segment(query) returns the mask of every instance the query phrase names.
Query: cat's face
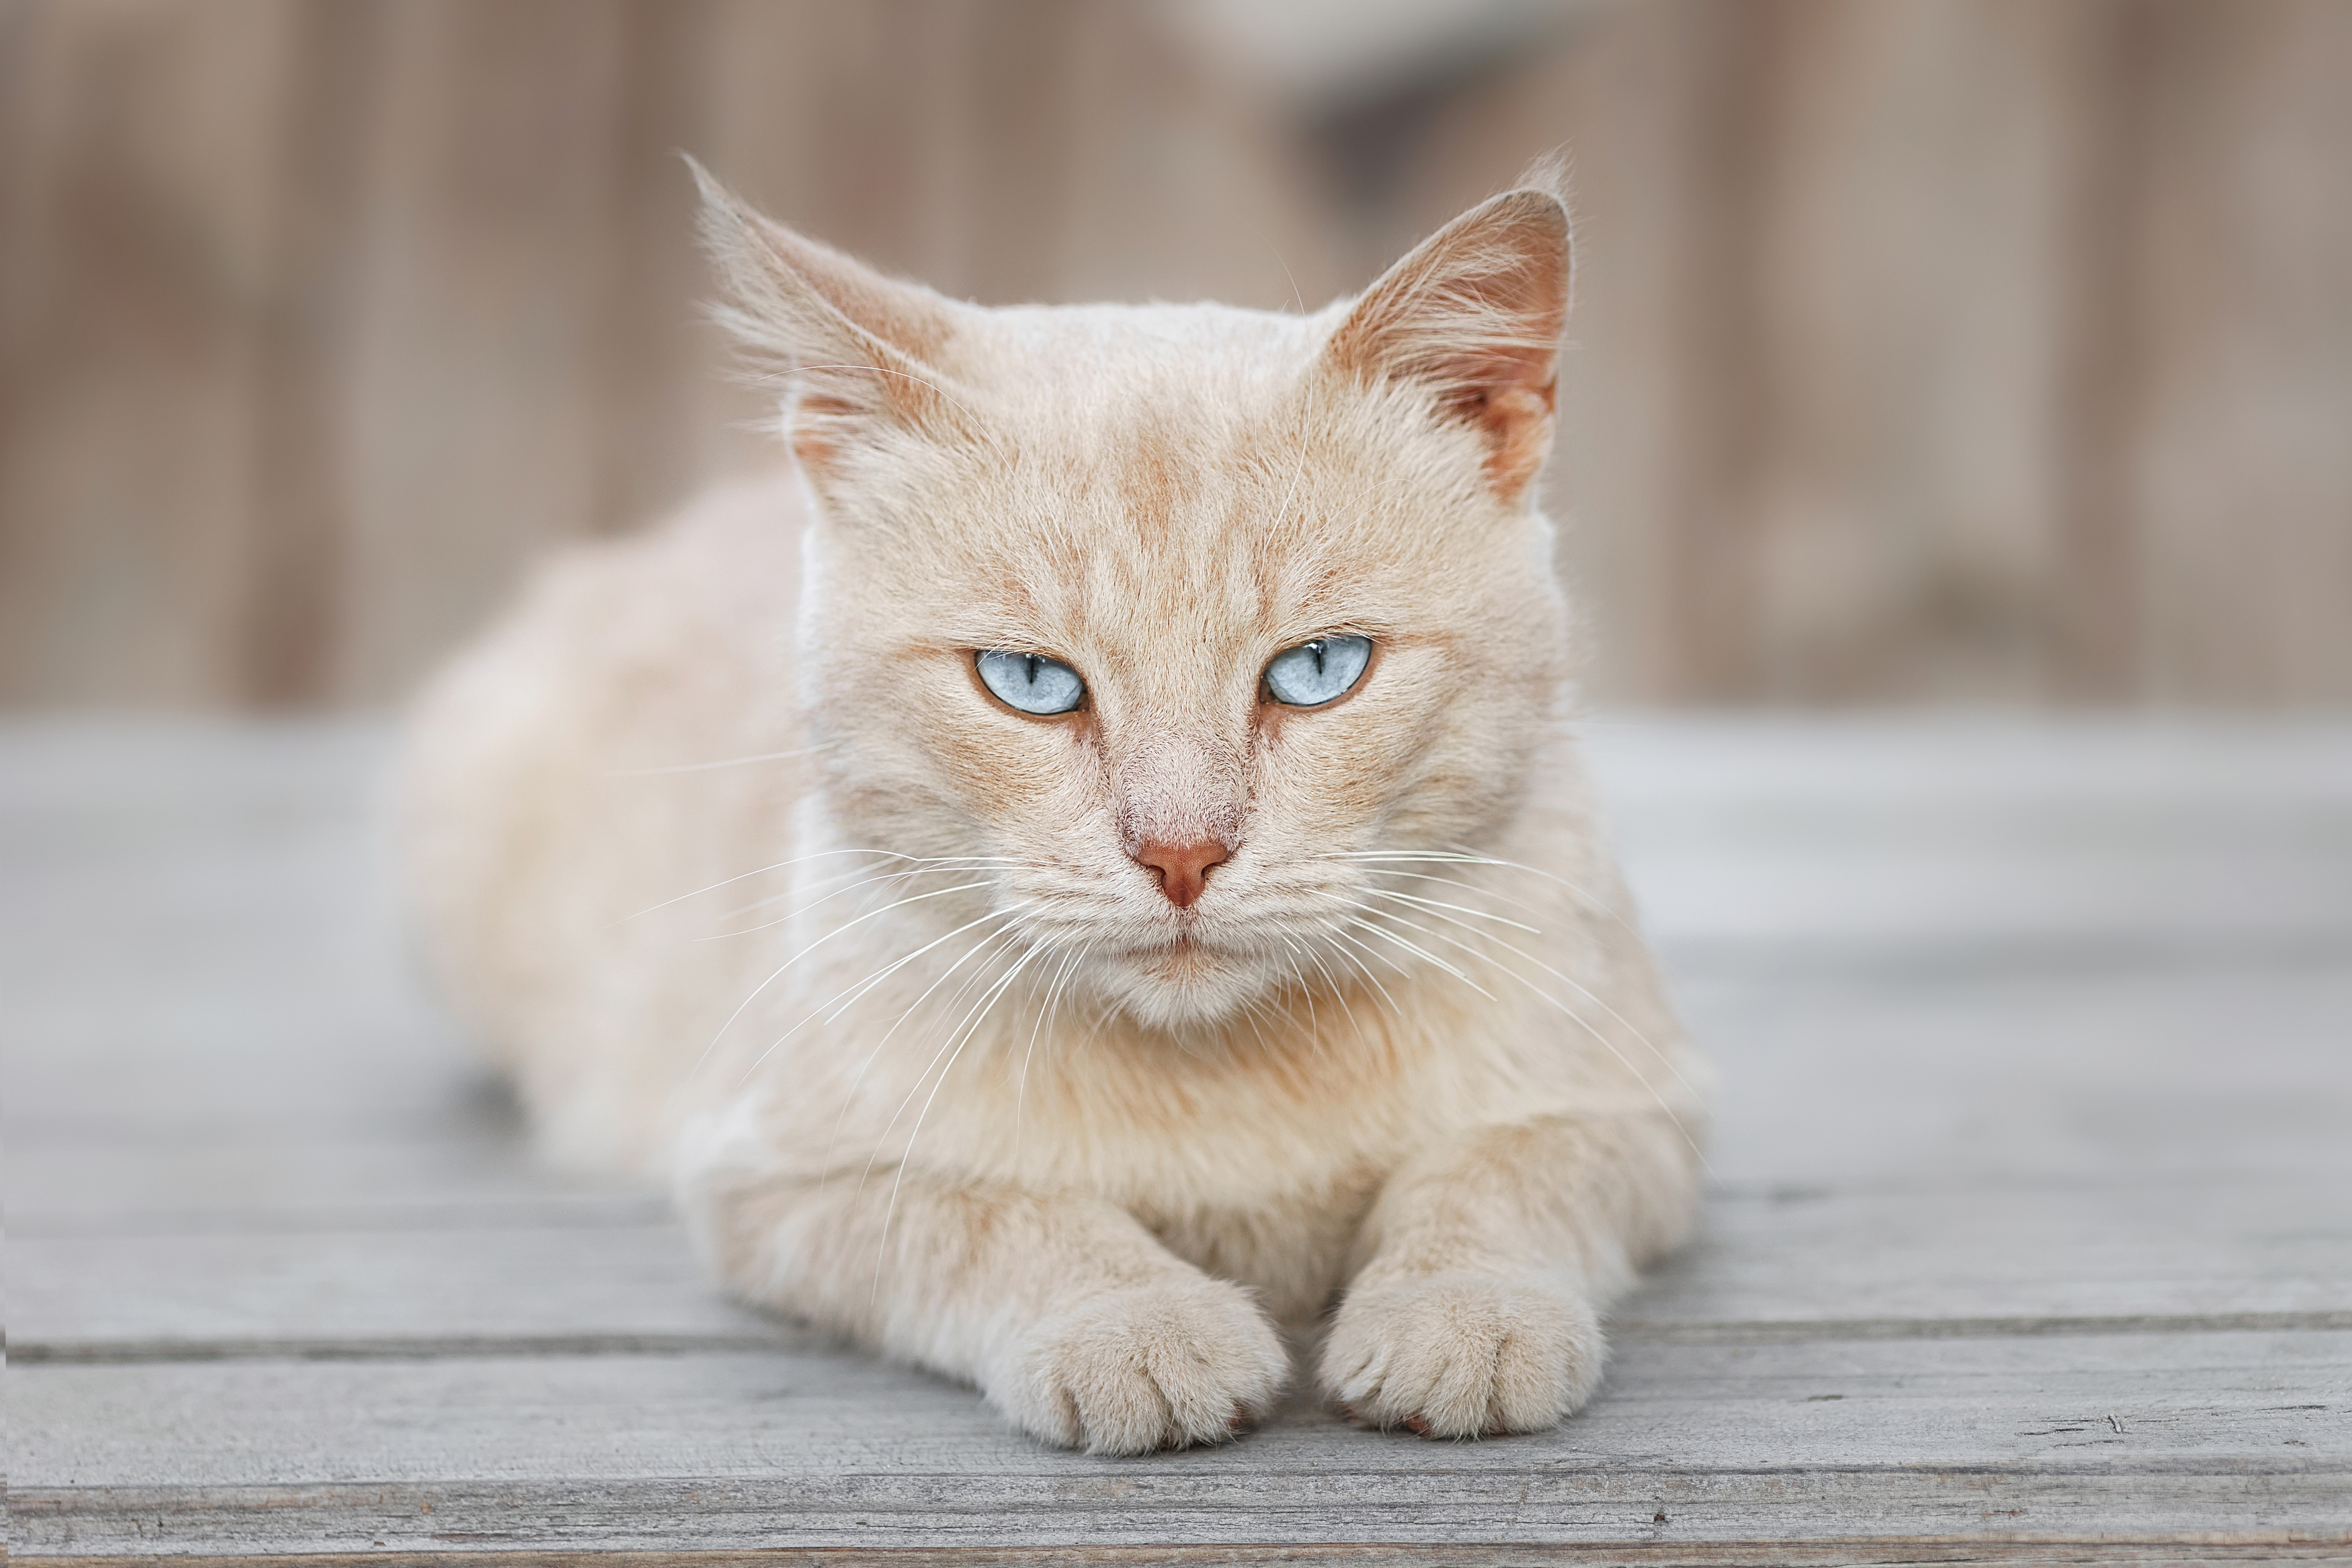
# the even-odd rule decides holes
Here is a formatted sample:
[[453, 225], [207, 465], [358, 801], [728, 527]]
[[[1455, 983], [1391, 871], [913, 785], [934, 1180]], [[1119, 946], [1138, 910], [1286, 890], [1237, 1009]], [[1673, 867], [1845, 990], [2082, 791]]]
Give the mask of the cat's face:
[[1358, 302], [1302, 319], [1202, 306], [981, 311], [880, 279], [772, 227], [721, 230], [754, 326], [803, 366], [789, 433], [818, 502], [800, 639], [802, 680], [829, 813], [845, 844], [970, 861], [1004, 953], [1161, 1027], [1219, 1020], [1292, 979], [1411, 967], [1444, 956], [1442, 936], [1401, 937], [1393, 920], [1372, 921], [1371, 856], [1475, 841], [1515, 805], [1564, 680], [1565, 616], [1550, 569], [1550, 532], [1527, 500], [1549, 440], [1553, 357], [1566, 291], [1565, 217], [1549, 194], [1520, 192], [1454, 225]]

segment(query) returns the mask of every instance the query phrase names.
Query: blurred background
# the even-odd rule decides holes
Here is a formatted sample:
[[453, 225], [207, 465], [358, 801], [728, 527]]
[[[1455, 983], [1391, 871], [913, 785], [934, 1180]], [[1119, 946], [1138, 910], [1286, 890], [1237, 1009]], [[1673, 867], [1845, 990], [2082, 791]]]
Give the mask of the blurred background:
[[2317, 705], [2352, 702], [2352, 6], [2338, 0], [0, 0], [0, 701], [16, 708], [367, 708], [396, 700], [555, 543], [635, 527], [715, 474], [772, 459], [706, 324], [684, 150], [776, 215], [882, 265], [982, 302], [1204, 297], [1283, 308], [1358, 288], [1417, 236], [1555, 148], [1573, 162], [1581, 264], [1551, 502], [1590, 620], [1591, 693], [1612, 704]]

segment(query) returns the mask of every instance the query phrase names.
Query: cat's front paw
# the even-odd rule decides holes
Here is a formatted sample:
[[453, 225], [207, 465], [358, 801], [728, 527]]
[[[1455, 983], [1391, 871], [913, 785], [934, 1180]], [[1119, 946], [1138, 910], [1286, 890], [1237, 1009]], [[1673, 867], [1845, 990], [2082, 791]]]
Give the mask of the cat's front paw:
[[1020, 1427], [1047, 1441], [1099, 1454], [1134, 1454], [1225, 1440], [1271, 1406], [1288, 1376], [1288, 1356], [1273, 1326], [1242, 1290], [1225, 1281], [1204, 1278], [1145, 1286], [1097, 1298], [1040, 1323], [1023, 1337], [1003, 1375], [989, 1379], [989, 1396]]
[[1598, 1384], [1604, 1346], [1592, 1308], [1581, 1293], [1528, 1281], [1454, 1274], [1376, 1285], [1350, 1291], [1342, 1303], [1321, 1358], [1321, 1384], [1357, 1420], [1383, 1429], [1403, 1427], [1427, 1437], [1464, 1437], [1536, 1430], [1552, 1426], [1581, 1405]]

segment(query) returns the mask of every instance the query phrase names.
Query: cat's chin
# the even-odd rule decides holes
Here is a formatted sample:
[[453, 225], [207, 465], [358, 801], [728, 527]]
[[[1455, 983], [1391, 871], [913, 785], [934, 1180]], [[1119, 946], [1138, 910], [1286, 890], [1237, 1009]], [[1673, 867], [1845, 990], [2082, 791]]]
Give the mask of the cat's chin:
[[1224, 952], [1193, 940], [1133, 951], [1097, 966], [1096, 982], [1107, 998], [1136, 1022], [1156, 1030], [1189, 1030], [1224, 1021], [1278, 983], [1282, 971], [1247, 956]]

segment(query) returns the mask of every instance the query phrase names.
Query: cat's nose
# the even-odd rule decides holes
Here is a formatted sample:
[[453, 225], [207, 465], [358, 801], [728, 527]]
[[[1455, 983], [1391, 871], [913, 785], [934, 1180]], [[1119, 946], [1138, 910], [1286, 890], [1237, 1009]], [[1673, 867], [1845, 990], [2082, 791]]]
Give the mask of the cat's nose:
[[1208, 871], [1228, 860], [1232, 852], [1222, 842], [1210, 837], [1184, 844], [1148, 839], [1133, 852], [1133, 860], [1158, 873], [1163, 893], [1179, 909], [1189, 908], [1202, 894]]

